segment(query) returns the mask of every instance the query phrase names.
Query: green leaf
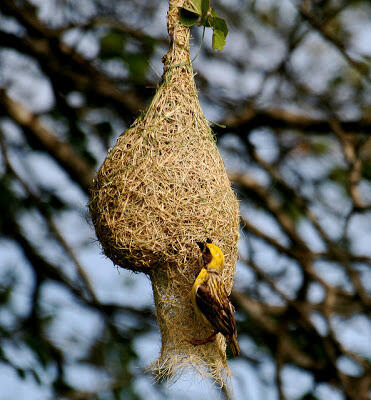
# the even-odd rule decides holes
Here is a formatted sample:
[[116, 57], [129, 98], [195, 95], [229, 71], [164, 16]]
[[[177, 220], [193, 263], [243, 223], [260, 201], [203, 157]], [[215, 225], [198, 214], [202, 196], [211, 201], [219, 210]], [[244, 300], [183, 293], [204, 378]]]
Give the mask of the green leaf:
[[209, 13], [203, 21], [203, 25], [206, 27], [212, 27], [214, 23], [214, 18], [219, 16], [218, 15], [217, 13], [213, 8], [212, 10], [211, 8]]
[[212, 24], [213, 28], [220, 31], [224, 34], [224, 36], [225, 38], [228, 34], [228, 28], [226, 23], [225, 20], [219, 17], [213, 17]]
[[222, 50], [224, 47], [226, 43], [226, 37], [228, 34], [228, 28], [225, 21], [221, 18], [216, 16], [210, 16], [212, 17], [208, 18], [208, 23], [213, 29], [212, 45], [213, 49]]
[[214, 29], [214, 31], [212, 39], [212, 48], [220, 51], [223, 49], [226, 43], [226, 37], [223, 31], [216, 29]]
[[190, 0], [184, 4], [182, 8], [196, 14], [201, 15], [202, 15], [202, 0]]
[[202, 20], [202, 25], [206, 27], [211, 27], [211, 25], [210, 21], [212, 21], [212, 17], [208, 15], [207, 17]]
[[210, 4], [209, 0], [202, 0], [201, 7], [201, 12], [202, 16], [206, 16], [210, 8]]
[[179, 19], [183, 25], [187, 26], [191, 26], [195, 24], [199, 20], [199, 16], [198, 14], [183, 8], [180, 8], [179, 15]]
[[182, 8], [179, 9], [179, 20], [186, 26], [191, 26], [197, 23], [206, 27], [212, 27], [213, 31], [212, 44], [213, 49], [222, 50], [226, 43], [226, 37], [228, 34], [228, 28], [224, 19], [220, 18], [215, 10], [210, 7], [210, 0], [191, 0], [185, 4]]

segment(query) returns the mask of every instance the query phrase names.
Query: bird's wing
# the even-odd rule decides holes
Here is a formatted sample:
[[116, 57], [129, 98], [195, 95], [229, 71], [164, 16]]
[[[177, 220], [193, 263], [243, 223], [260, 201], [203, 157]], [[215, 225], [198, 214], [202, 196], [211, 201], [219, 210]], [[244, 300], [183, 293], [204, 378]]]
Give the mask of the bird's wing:
[[215, 329], [217, 331], [227, 336], [233, 335], [236, 331], [236, 324], [234, 316], [234, 309], [228, 298], [224, 285], [219, 276], [215, 276], [212, 274], [204, 283], [199, 286], [196, 295], [196, 302], [200, 310]]

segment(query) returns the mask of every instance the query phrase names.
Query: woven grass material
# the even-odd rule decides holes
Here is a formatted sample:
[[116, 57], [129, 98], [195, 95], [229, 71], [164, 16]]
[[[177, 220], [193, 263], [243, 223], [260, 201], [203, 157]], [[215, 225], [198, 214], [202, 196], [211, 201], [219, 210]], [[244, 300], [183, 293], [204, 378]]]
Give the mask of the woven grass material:
[[199, 103], [189, 53], [189, 29], [181, 25], [177, 19], [178, 7], [182, 5], [182, 0], [171, 0], [168, 18], [168, 28], [171, 39], [170, 51], [164, 58], [164, 73], [161, 85], [147, 111], [126, 131], [119, 138], [98, 172], [91, 189], [90, 211], [97, 235], [106, 255], [116, 264], [134, 271], [143, 271], [149, 274], [152, 282], [158, 322], [161, 330], [162, 346], [159, 359], [150, 366], [158, 377], [172, 377], [185, 368], [192, 366], [201, 374], [211, 376], [222, 385], [224, 373], [228, 371], [225, 353], [225, 339], [220, 333], [214, 343], [195, 347], [187, 341], [191, 338], [204, 338], [212, 333], [193, 313], [190, 295], [192, 285], [201, 267], [200, 251], [195, 242], [209, 238], [223, 249], [226, 260], [223, 277], [227, 291], [231, 291], [237, 254], [239, 208], [208, 123], [204, 116]]

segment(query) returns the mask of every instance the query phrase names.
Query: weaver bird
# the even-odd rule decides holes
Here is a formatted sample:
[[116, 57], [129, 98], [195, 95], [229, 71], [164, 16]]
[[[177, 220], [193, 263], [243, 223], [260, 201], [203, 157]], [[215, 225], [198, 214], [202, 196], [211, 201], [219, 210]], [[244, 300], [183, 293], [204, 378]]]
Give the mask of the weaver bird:
[[201, 249], [203, 262], [204, 265], [197, 277], [193, 285], [191, 293], [192, 302], [196, 315], [208, 325], [212, 327], [215, 331], [209, 337], [202, 339], [192, 339], [188, 341], [194, 345], [200, 345], [215, 341], [216, 334], [222, 333], [230, 344], [233, 355], [237, 357], [240, 353], [240, 349], [237, 340], [237, 332], [233, 306], [228, 298], [221, 276], [224, 265], [224, 254], [217, 245], [208, 242], [206, 243], [197, 243]]

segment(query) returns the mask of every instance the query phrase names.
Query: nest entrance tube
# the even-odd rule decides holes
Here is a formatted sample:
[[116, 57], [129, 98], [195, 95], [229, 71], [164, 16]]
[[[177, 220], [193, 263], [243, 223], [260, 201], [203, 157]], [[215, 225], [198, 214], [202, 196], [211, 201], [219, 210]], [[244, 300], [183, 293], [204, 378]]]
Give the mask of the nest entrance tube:
[[225, 353], [225, 339], [220, 333], [214, 342], [196, 347], [189, 343], [189, 339], [208, 337], [212, 332], [194, 314], [190, 294], [193, 283], [200, 270], [200, 252], [196, 242], [203, 242], [209, 238], [223, 250], [226, 262], [222, 275], [228, 294], [231, 290], [237, 254], [239, 215], [238, 203], [232, 190], [221, 158], [208, 123], [204, 116], [199, 103], [189, 52], [189, 29], [178, 22], [178, 7], [183, 5], [183, 0], [171, 0], [168, 17], [168, 29], [171, 41], [169, 51], [164, 58], [164, 71], [162, 82], [146, 112], [137, 119], [130, 128], [120, 136], [99, 170], [91, 188], [90, 211], [96, 233], [106, 255], [116, 264], [128, 269], [147, 273], [150, 277], [153, 289], [158, 323], [161, 331], [162, 345], [159, 358], [150, 367], [159, 378], [173, 377], [183, 370], [193, 366], [201, 375], [213, 377], [222, 386], [224, 373], [228, 371]]

